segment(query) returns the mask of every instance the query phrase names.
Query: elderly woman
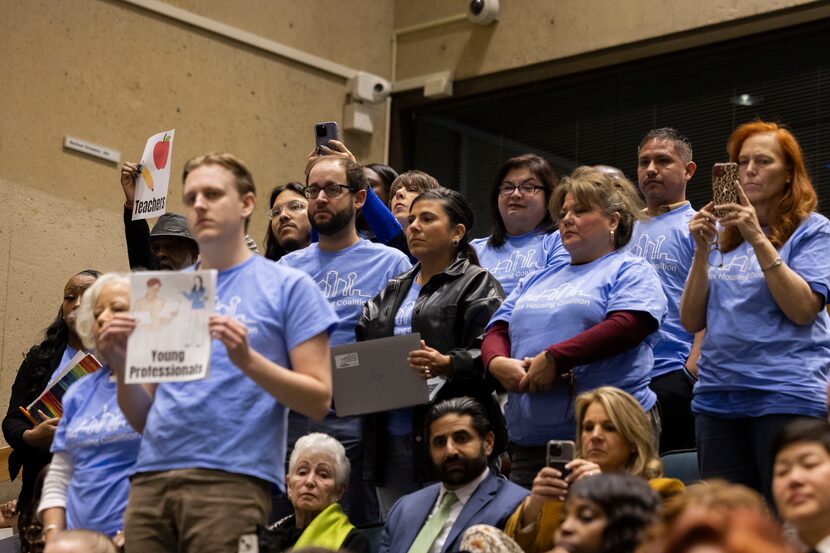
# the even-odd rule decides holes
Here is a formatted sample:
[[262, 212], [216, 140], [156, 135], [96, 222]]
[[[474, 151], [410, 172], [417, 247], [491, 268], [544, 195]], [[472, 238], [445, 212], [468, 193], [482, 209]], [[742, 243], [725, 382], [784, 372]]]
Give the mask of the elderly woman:
[[575, 409], [577, 429], [576, 442], [576, 458], [565, 466], [570, 472], [564, 479], [557, 469], [546, 466], [540, 470], [533, 482], [531, 493], [508, 521], [504, 531], [528, 553], [541, 553], [553, 547], [553, 535], [561, 520], [562, 501], [574, 483], [590, 475], [600, 473], [627, 473], [647, 481], [649, 486], [665, 500], [675, 497], [684, 491], [684, 485], [679, 480], [662, 477], [662, 466], [658, 457], [651, 422], [638, 401], [628, 393], [614, 387], [601, 387], [595, 390], [581, 394], [577, 399]]
[[[418, 261], [415, 267], [390, 281], [385, 289], [366, 304], [356, 330], [358, 340], [363, 340], [419, 332], [422, 339], [421, 349], [409, 352], [410, 367], [426, 380], [440, 377], [444, 383], [434, 401], [461, 396], [473, 396], [487, 406], [496, 431], [496, 456], [506, 447], [503, 417], [486, 380], [477, 342], [491, 316], [502, 302], [503, 293], [498, 281], [478, 265], [476, 255], [468, 241], [468, 230], [474, 223], [474, 213], [459, 192], [443, 188], [422, 192], [411, 202], [407, 238], [410, 252]], [[398, 498], [417, 489], [434, 478], [425, 446], [420, 440], [427, 405], [368, 416], [366, 426], [367, 459], [370, 454], [375, 462], [375, 476], [382, 512], [387, 512]]]
[[350, 464], [342, 444], [330, 436], [320, 433], [311, 433], [299, 439], [295, 444], [290, 458], [287, 479], [287, 494], [294, 508], [294, 513], [269, 527], [268, 532], [275, 541], [275, 551], [282, 551], [307, 547], [318, 547], [333, 550], [344, 549], [357, 553], [369, 553], [371, 549], [367, 538], [353, 526], [337, 501], [343, 496], [349, 481]]
[[94, 270], [84, 270], [69, 278], [63, 290], [63, 300], [54, 319], [46, 330], [44, 339], [28, 351], [18, 371], [13, 385], [7, 413], [3, 421], [3, 435], [13, 451], [9, 459], [9, 472], [13, 480], [22, 469], [22, 485], [16, 509], [21, 513], [19, 524], [24, 541], [26, 534], [21, 530], [30, 523], [37, 505], [32, 504], [35, 481], [41, 469], [50, 462], [51, 456], [49, 451], [58, 422], [58, 418], [43, 418], [35, 425], [18, 409], [28, 405], [38, 397], [56, 374], [60, 373], [79, 350], [83, 350], [83, 344], [76, 331], [76, 315], [82, 296], [101, 274]]
[[696, 433], [702, 478], [722, 478], [757, 489], [771, 502], [772, 441], [777, 432], [796, 416], [826, 418], [826, 391], [830, 358], [830, 320], [825, 309], [830, 288], [830, 221], [814, 211], [818, 201], [806, 170], [802, 152], [793, 134], [776, 124], [757, 121], [739, 126], [730, 137], [727, 148], [731, 159], [739, 168], [738, 203], [705, 206], [690, 220], [689, 227], [695, 241], [695, 254], [680, 306], [681, 322], [690, 333], [706, 329], [699, 362], [699, 381], [695, 386], [692, 407], [696, 415]]
[[[642, 541], [650, 524], [654, 521], [659, 505], [659, 497], [642, 479], [626, 474], [601, 474], [581, 479], [573, 485], [564, 506], [561, 522], [553, 534], [550, 547], [538, 551], [552, 553], [634, 553]], [[465, 534], [460, 548], [475, 553], [520, 553], [528, 551], [496, 529], [489, 527], [473, 526]]]
[[493, 222], [491, 236], [471, 241], [483, 267], [496, 277], [503, 286], [506, 296], [510, 294], [521, 278], [544, 267], [554, 258], [566, 256], [547, 207], [558, 181], [555, 171], [545, 159], [533, 154], [524, 154], [510, 159], [503, 164], [497, 173], [492, 186], [490, 196], [491, 217]]
[[[100, 370], [79, 380], [68, 389], [63, 399], [64, 414], [56, 431], [52, 446], [53, 459], [44, 483], [39, 513], [43, 522], [43, 532], [48, 542], [54, 534], [64, 529], [83, 528], [113, 536], [123, 528], [123, 516], [127, 502], [131, 470], [137, 456], [141, 437], [128, 424], [117, 403], [115, 381], [106, 363]], [[129, 277], [110, 273], [102, 276], [86, 291], [78, 309], [76, 328], [85, 346], [94, 349], [103, 326], [117, 313], [128, 311], [130, 306]], [[102, 363], [108, 360], [98, 353]]]
[[625, 247], [630, 238], [639, 207], [636, 190], [589, 167], [580, 167], [557, 188], [551, 203], [551, 212], [558, 220], [563, 243], [570, 256], [570, 263], [556, 262], [523, 280], [492, 318], [482, 349], [485, 366], [509, 393], [505, 410], [513, 451], [512, 481], [529, 488], [534, 476], [545, 463], [545, 444], [552, 439], [570, 439], [574, 438], [573, 401], [579, 392], [605, 385], [616, 386], [632, 394], [646, 411], [656, 410], [656, 397], [648, 386], [653, 361], [651, 344], [666, 310], [666, 300], [654, 269], [644, 260], [629, 253]]

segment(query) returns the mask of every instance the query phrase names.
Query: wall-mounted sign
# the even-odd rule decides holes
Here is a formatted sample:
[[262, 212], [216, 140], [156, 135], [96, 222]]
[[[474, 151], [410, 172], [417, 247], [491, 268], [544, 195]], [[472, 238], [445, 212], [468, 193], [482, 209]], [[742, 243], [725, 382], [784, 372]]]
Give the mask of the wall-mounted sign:
[[118, 164], [122, 156], [119, 151], [109, 148], [67, 135], [64, 139], [64, 147], [71, 149], [96, 157]]

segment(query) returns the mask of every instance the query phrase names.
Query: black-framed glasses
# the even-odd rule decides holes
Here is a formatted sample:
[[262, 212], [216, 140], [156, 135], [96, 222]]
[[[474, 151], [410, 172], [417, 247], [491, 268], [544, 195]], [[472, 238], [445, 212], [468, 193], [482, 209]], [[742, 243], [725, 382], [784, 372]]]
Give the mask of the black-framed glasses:
[[515, 185], [507, 183], [504, 183], [499, 186], [499, 194], [502, 196], [511, 196], [517, 188], [519, 192], [522, 196], [528, 196], [535, 195], [537, 191], [543, 189], [543, 186], [526, 183]]
[[346, 185], [331, 183], [321, 188], [315, 185], [307, 186], [303, 189], [305, 196], [310, 199], [315, 199], [319, 197], [321, 191], [324, 191], [328, 198], [335, 198], [341, 195], [345, 190], [354, 191], [353, 188]]
[[284, 211], [288, 213], [298, 213], [307, 209], [307, 204], [298, 200], [294, 200], [282, 206], [275, 207], [267, 212], [268, 219], [270, 220], [278, 218]]

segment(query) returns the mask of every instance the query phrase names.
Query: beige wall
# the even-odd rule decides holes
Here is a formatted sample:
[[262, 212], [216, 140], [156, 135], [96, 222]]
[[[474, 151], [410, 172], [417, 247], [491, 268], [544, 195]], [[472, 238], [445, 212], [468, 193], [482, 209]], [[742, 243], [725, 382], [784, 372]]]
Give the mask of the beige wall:
[[[121, 220], [122, 193], [119, 184], [119, 166], [63, 149], [63, 137], [67, 134], [119, 150], [127, 161], [140, 157], [146, 139], [156, 132], [176, 127], [169, 209], [181, 212], [180, 175], [185, 159], [212, 150], [231, 151], [249, 162], [259, 188], [259, 204], [250, 229], [260, 243], [267, 223], [263, 211], [272, 185], [301, 178], [306, 156], [313, 146], [312, 123], [323, 120], [341, 120], [345, 89], [344, 80], [114, 0], [0, 0], [0, 260], [0, 408], [5, 413], [11, 385], [24, 352], [37, 340], [56, 312], [67, 277], [88, 266], [106, 271], [128, 269]], [[324, 0], [227, 2], [216, 0], [170, 1], [176, 6], [357, 69], [387, 75], [393, 4], [382, 2], [329, 2]], [[374, 137], [345, 136], [360, 159], [379, 161], [383, 158], [384, 107], [376, 109]]]
[[[272, 185], [301, 177], [314, 121], [342, 118], [344, 80], [115, 0], [0, 0], [0, 260], [0, 360], [0, 408], [4, 409], [21, 357], [54, 315], [67, 277], [80, 269], [123, 270], [127, 268], [120, 217], [123, 198], [118, 182], [118, 166], [62, 149], [63, 136], [68, 134], [120, 150], [126, 160], [136, 160], [150, 134], [176, 127], [170, 209], [181, 211], [179, 175], [185, 159], [210, 150], [232, 151], [249, 162], [260, 189], [260, 203], [251, 230], [259, 242], [265, 229], [264, 202]], [[524, 68], [554, 66], [564, 60], [583, 59], [582, 65], [609, 63], [608, 51], [640, 56], [798, 22], [827, 7], [827, 2], [804, 0], [699, 0], [695, 2], [660, 0], [502, 0], [502, 19], [497, 25], [484, 28], [462, 22], [405, 36], [398, 43], [397, 78], [406, 78], [449, 69], [460, 79]], [[354, 68], [389, 76], [392, 30], [465, 11], [467, 0], [347, 0], [246, 0], [167, 0], [170, 4]], [[375, 161], [383, 158], [384, 108], [375, 108], [376, 133], [371, 137], [345, 136], [360, 159]]]
[[[497, 24], [483, 27], [464, 21], [402, 36], [398, 42], [397, 79], [404, 79], [451, 69], [457, 80], [545, 63], [554, 64], [574, 57], [587, 56], [584, 64], [568, 70], [580, 70], [598, 61], [605, 64], [636, 56], [645, 56], [727, 38], [740, 34], [756, 33], [766, 28], [788, 25], [809, 20], [814, 15], [810, 10], [821, 10], [827, 15], [827, 3], [818, 0], [696, 0], [692, 2], [675, 0], [501, 0], [501, 17]], [[443, 0], [395, 0], [395, 29], [418, 24], [464, 12], [468, 3]], [[605, 58], [605, 50], [629, 50], [629, 57]]]

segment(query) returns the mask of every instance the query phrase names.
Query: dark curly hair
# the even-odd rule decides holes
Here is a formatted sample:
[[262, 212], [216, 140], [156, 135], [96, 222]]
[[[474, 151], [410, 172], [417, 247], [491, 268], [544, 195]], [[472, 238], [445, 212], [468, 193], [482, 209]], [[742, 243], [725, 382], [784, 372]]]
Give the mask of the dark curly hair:
[[569, 488], [568, 501], [575, 497], [595, 503], [603, 510], [607, 521], [602, 540], [603, 544], [602, 553], [633, 553], [640, 543], [648, 526], [655, 518], [660, 502], [659, 497], [642, 478], [624, 473], [607, 473], [580, 479]]

